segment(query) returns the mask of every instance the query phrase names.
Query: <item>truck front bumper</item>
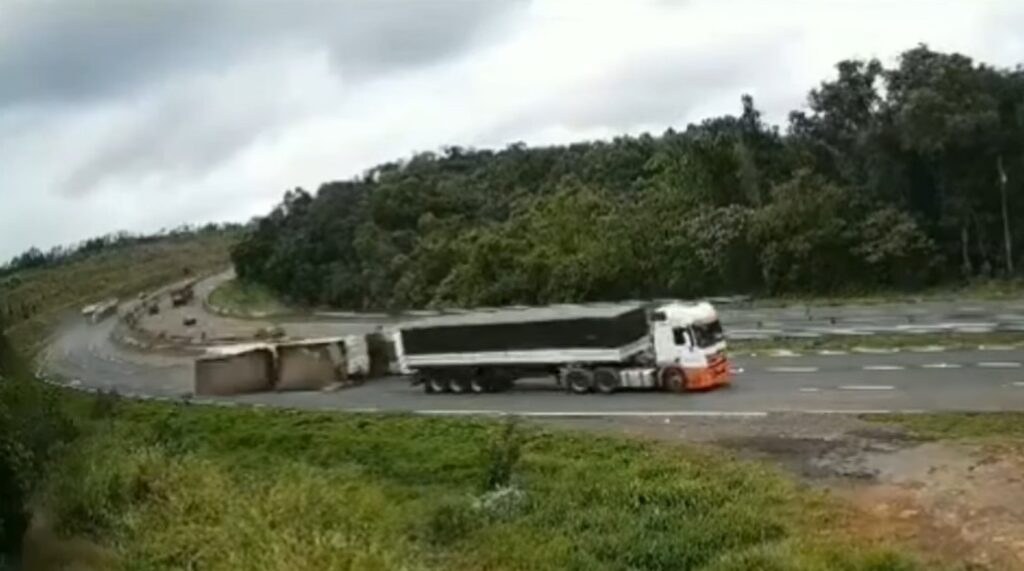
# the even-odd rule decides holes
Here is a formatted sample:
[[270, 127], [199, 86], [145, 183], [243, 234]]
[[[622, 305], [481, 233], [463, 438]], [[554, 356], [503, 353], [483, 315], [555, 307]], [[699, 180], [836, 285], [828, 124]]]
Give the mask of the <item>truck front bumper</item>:
[[710, 359], [707, 367], [695, 369], [685, 369], [686, 387], [690, 391], [710, 390], [721, 386], [730, 385], [732, 378], [731, 366], [724, 355]]

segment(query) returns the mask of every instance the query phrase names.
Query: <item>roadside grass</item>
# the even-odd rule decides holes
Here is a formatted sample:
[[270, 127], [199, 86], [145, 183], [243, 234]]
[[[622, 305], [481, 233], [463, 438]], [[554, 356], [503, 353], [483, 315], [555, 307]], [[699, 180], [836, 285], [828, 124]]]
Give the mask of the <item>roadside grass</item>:
[[1024, 332], [952, 333], [935, 333], [888, 335], [825, 336], [816, 338], [790, 338], [755, 340], [739, 340], [729, 341], [729, 351], [736, 353], [759, 353], [775, 350], [808, 351], [823, 350], [837, 350], [850, 351], [858, 348], [881, 349], [910, 349], [940, 346], [947, 350], [974, 350], [986, 345], [996, 346], [1003, 345], [1017, 347], [1024, 347]]
[[783, 295], [767, 297], [757, 297], [750, 301], [749, 305], [755, 307], [774, 307], [798, 305], [821, 307], [848, 305], [875, 305], [893, 303], [951, 300], [963, 301], [968, 303], [972, 300], [993, 301], [1024, 298], [1024, 279], [1010, 279], [994, 278], [977, 280], [968, 283], [954, 284], [944, 284], [912, 291], [894, 290], [839, 293], [832, 295], [820, 296]]
[[88, 538], [109, 550], [120, 569], [288, 570], [482, 569], [525, 570], [682, 569], [729, 570], [911, 570], [925, 568], [892, 546], [844, 535], [846, 511], [822, 493], [804, 489], [766, 465], [738, 461], [715, 451], [619, 437], [606, 437], [489, 420], [277, 411], [114, 400], [97, 407], [88, 397], [72, 395], [78, 414], [92, 417], [90, 434], [57, 464], [40, 498], [60, 535]]
[[1024, 412], [991, 412], [989, 413], [948, 413], [868, 415], [863, 418], [876, 422], [897, 425], [907, 430], [912, 434], [923, 438], [949, 440], [969, 440], [985, 442], [1012, 443], [1024, 446]]
[[221, 284], [211, 292], [209, 299], [210, 305], [231, 315], [242, 317], [264, 317], [292, 313], [295, 309], [282, 301], [277, 294], [265, 286], [255, 283], [232, 279]]
[[163, 239], [154, 243], [137, 244], [101, 252], [85, 258], [49, 268], [19, 272], [0, 279], [0, 311], [5, 312], [8, 326], [6, 332], [24, 355], [35, 355], [63, 315], [72, 310], [113, 297], [124, 299], [141, 292], [158, 288], [187, 277], [186, 270], [195, 277], [229, 267], [229, 248], [236, 238], [232, 233], [218, 232]]

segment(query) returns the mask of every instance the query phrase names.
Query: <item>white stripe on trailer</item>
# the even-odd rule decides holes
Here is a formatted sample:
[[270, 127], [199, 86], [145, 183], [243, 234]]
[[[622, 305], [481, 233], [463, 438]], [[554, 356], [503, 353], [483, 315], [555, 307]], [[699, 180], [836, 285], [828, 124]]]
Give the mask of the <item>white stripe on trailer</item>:
[[445, 353], [414, 355], [405, 355], [405, 365], [410, 368], [430, 366], [477, 365], [522, 365], [585, 362], [596, 362], [619, 363], [650, 346], [650, 340], [645, 337], [630, 344], [615, 348], [578, 348], [456, 353]]

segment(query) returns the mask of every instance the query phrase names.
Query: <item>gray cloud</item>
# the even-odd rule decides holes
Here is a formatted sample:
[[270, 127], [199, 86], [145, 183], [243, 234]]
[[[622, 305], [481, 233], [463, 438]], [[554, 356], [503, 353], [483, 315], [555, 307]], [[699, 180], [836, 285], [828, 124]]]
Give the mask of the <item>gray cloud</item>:
[[520, 0], [481, 1], [459, 0], [352, 0], [333, 2], [314, 0], [255, 2], [245, 0], [149, 2], [110, 0], [102, 2], [16, 2], [4, 7], [0, 30], [0, 104], [64, 102], [122, 94], [174, 71], [221, 68], [241, 57], [295, 45], [328, 50], [342, 74], [357, 77], [393, 71], [449, 57], [480, 39], [479, 33], [498, 17], [523, 4]]
[[[662, 53], [657, 59], [631, 60], [624, 65], [612, 66], [601, 77], [577, 86], [573, 91], [552, 93], [541, 104], [504, 118], [492, 127], [483, 139], [493, 141], [509, 140], [516, 133], [540, 131], [552, 125], [558, 125], [569, 132], [599, 128], [611, 133], [634, 132], [637, 127], [652, 128], [658, 133], [668, 127], [683, 128], [688, 120], [696, 122], [705, 116], [720, 113], [738, 114], [741, 108], [740, 95], [754, 91], [756, 105], [762, 109], [765, 102], [775, 102], [777, 94], [763, 88], [771, 81], [764, 81], [765, 75], [775, 73], [763, 65], [763, 60], [777, 58], [781, 55], [782, 47], [776, 37], [751, 37], [748, 44], [719, 46], [712, 58], [686, 51]], [[712, 113], [701, 113], [709, 108], [715, 108]]]
[[874, 0], [830, 3], [697, 0], [669, 1], [497, 0], [0, 0], [0, 260], [34, 245], [45, 247], [119, 229], [147, 231], [210, 219], [242, 220], [269, 209], [284, 189], [353, 175], [376, 163], [449, 144], [499, 147], [514, 140], [545, 144], [676, 127], [714, 115], [739, 112], [739, 94], [751, 93], [769, 121], [785, 121], [786, 111], [802, 104], [807, 90], [833, 73], [834, 62], [847, 57], [890, 57], [922, 40], [941, 50], [959, 50], [999, 66], [1024, 61], [1024, 42], [1017, 30], [1024, 18], [1020, 0], [937, 2], [922, 13], [918, 5]]

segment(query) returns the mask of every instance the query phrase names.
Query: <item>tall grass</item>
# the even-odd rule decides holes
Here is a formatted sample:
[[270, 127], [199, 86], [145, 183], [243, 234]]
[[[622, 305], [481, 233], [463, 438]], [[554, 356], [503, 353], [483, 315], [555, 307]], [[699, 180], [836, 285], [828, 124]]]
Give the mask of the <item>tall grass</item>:
[[261, 411], [118, 402], [114, 421], [103, 423], [51, 477], [44, 499], [62, 533], [88, 537], [111, 548], [123, 569], [289, 570], [352, 569], [520, 569], [525, 570], [588, 569], [831, 569], [858, 570], [915, 569], [913, 561], [884, 548], [843, 538], [833, 505], [762, 465], [738, 462], [715, 453], [659, 444], [482, 421], [391, 416]]

